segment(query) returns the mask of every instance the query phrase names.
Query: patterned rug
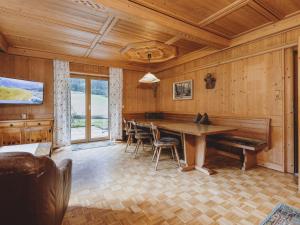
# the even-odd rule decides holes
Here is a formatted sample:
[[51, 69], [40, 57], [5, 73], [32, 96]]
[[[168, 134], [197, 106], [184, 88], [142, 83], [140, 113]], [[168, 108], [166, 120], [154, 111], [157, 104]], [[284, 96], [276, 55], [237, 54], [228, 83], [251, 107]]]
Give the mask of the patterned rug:
[[262, 225], [300, 225], [300, 211], [287, 205], [283, 204], [278, 204], [273, 210], [269, 216], [260, 224]]
[[74, 144], [71, 146], [71, 150], [74, 151], [84, 150], [89, 149], [97, 148], [106, 147], [114, 145], [115, 144], [110, 141], [97, 141], [99, 142], [94, 142], [79, 144]]

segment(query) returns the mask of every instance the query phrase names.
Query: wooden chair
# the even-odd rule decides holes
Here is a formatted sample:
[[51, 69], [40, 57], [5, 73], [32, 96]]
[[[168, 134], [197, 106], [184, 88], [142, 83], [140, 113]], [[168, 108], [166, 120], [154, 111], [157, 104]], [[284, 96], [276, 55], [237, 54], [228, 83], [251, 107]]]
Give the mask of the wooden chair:
[[159, 160], [162, 149], [170, 149], [172, 154], [173, 160], [174, 158], [174, 153], [175, 151], [176, 160], [178, 164], [179, 168], [180, 166], [180, 164], [178, 152], [177, 150], [178, 140], [174, 138], [169, 138], [167, 137], [163, 139], [160, 139], [160, 133], [157, 127], [158, 126], [154, 126], [151, 122], [151, 128], [153, 136], [154, 142], [154, 146], [155, 148], [154, 153], [152, 159], [153, 162], [156, 156], [156, 161], [155, 170], [157, 170]]
[[134, 129], [131, 128], [131, 123], [129, 122], [125, 119], [123, 119], [125, 132], [127, 136], [127, 140], [125, 150], [126, 153], [129, 145], [130, 146], [132, 144], [135, 132]]
[[137, 128], [137, 125], [135, 121], [131, 121], [130, 123], [131, 123], [133, 127], [135, 132], [135, 136], [134, 136], [137, 141], [136, 147], [134, 153], [134, 158], [136, 158], [136, 156], [137, 156], [140, 145], [142, 144], [144, 150], [144, 142], [145, 140], [149, 140], [152, 146], [153, 144], [152, 137], [150, 133], [144, 131]]

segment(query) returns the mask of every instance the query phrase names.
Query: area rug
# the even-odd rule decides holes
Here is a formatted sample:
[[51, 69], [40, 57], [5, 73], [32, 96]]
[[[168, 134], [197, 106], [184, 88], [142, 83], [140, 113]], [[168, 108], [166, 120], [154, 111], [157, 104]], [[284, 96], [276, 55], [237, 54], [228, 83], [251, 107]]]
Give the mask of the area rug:
[[300, 212], [299, 210], [287, 205], [283, 204], [278, 204], [273, 210], [271, 213], [260, 225], [300, 225]]
[[74, 144], [71, 146], [71, 150], [74, 151], [84, 150], [97, 148], [106, 147], [114, 145], [115, 144], [110, 141], [98, 141], [100, 142], [95, 142], [79, 144]]

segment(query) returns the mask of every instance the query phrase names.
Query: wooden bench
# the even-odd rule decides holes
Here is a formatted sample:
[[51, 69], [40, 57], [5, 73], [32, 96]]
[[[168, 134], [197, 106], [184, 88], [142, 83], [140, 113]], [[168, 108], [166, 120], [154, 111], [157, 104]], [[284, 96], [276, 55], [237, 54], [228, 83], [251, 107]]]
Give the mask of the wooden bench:
[[209, 144], [218, 147], [223, 146], [227, 146], [242, 150], [243, 159], [243, 163], [242, 170], [246, 170], [256, 166], [256, 153], [262, 150], [270, 148], [270, 119], [266, 118], [243, 118], [221, 117], [210, 117], [211, 124], [216, 125], [229, 126], [238, 128], [237, 130], [221, 135], [215, 135], [209, 136], [208, 140]]

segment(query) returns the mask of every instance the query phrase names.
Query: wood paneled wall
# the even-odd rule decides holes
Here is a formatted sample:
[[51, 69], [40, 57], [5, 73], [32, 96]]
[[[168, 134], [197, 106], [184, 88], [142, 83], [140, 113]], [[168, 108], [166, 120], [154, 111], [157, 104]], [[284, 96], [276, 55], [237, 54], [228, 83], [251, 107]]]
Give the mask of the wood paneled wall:
[[136, 113], [151, 112], [156, 111], [156, 100], [154, 97], [152, 88], [141, 86], [138, 81], [140, 80], [145, 73], [143, 72], [128, 70], [124, 70], [123, 89], [123, 112], [124, 114], [129, 113]]
[[[159, 74], [161, 80], [157, 108], [160, 111], [175, 113], [189, 113], [194, 114], [198, 112], [206, 112], [210, 115], [219, 116], [235, 116], [258, 117], [266, 117], [272, 119], [271, 131], [272, 147], [270, 151], [259, 153], [259, 163], [264, 166], [283, 171], [284, 160], [283, 155], [283, 116], [284, 76], [283, 51], [279, 50], [254, 57], [243, 59], [228, 63], [184, 74], [179, 73], [172, 69]], [[172, 100], [172, 86], [173, 82], [184, 80], [194, 79], [194, 96], [193, 100], [176, 101]], [[206, 90], [204, 79], [207, 73], [212, 73], [216, 78], [216, 85], [215, 89]]]
[[20, 119], [22, 113], [27, 113], [31, 119], [42, 118], [53, 118], [53, 61], [48, 59], [43, 59], [23, 56], [9, 55], [4, 53], [0, 53], [0, 76], [9, 77], [19, 79], [35, 81], [42, 82], [44, 83], [44, 103], [41, 105], [0, 105], [0, 120], [13, 119]]

